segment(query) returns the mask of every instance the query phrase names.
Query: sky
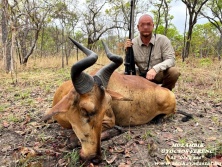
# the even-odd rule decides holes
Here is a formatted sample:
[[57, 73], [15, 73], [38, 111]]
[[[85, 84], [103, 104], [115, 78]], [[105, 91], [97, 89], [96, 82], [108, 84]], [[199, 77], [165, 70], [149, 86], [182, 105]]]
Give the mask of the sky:
[[[172, 20], [172, 24], [174, 24], [181, 34], [182, 33], [184, 32], [185, 19], [186, 15], [186, 7], [184, 3], [180, 1], [178, 1], [173, 3], [172, 4], [171, 9], [169, 13], [174, 16], [174, 19]], [[199, 19], [196, 24], [203, 24], [208, 22], [208, 20], [203, 18], [201, 19]]]

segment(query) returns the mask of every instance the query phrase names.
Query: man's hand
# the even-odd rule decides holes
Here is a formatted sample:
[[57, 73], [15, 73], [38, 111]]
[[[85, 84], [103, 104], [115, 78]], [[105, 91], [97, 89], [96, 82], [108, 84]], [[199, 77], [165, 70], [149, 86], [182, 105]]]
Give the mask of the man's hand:
[[155, 77], [157, 73], [156, 72], [154, 69], [151, 69], [147, 72], [146, 77], [148, 80], [153, 80]]
[[132, 47], [133, 43], [132, 43], [131, 39], [128, 39], [125, 41], [124, 48], [126, 51], [128, 47]]

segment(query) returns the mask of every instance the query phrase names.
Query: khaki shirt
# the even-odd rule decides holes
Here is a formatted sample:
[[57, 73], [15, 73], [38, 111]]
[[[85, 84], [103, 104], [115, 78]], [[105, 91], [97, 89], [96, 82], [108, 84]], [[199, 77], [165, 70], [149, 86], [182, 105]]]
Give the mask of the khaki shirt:
[[[153, 68], [158, 74], [158, 72], [166, 70], [167, 68], [175, 66], [175, 53], [170, 41], [166, 36], [160, 34], [156, 34], [156, 35], [157, 36], [153, 35], [148, 46], [145, 45], [141, 40], [140, 36], [137, 37], [132, 40], [133, 46], [134, 57], [135, 63], [138, 67], [141, 72], [146, 72], [147, 70]], [[148, 61], [150, 53], [151, 47], [153, 44], [152, 50], [150, 64], [148, 69], [147, 65], [148, 67]]]

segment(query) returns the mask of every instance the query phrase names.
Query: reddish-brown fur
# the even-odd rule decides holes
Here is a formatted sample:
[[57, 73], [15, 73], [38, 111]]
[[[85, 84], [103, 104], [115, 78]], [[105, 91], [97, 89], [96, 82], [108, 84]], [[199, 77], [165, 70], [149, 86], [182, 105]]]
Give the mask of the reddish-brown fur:
[[[95, 84], [91, 91], [83, 95], [77, 93], [74, 88], [71, 81], [68, 81], [62, 84], [56, 91], [53, 102], [53, 108], [46, 112], [46, 117], [54, 115], [53, 118], [62, 126], [66, 128], [72, 128], [74, 132], [80, 141], [82, 146], [81, 155], [82, 159], [90, 159], [96, 157], [100, 157], [100, 136], [102, 131], [111, 128], [116, 124], [121, 126], [138, 125], [144, 124], [148, 122], [158, 115], [163, 114], [169, 115], [175, 113], [176, 102], [174, 94], [166, 88], [163, 88], [143, 78], [138, 76], [124, 75], [114, 72], [110, 79], [107, 88], [107, 92]], [[124, 101], [124, 97], [131, 100]]]

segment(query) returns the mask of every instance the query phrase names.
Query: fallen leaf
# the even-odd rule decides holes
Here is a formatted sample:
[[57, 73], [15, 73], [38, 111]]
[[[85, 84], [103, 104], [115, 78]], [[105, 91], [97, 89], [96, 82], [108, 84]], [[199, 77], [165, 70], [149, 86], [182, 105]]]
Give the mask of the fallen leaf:
[[11, 146], [9, 145], [7, 145], [3, 147], [1, 151], [3, 152], [7, 152], [7, 151], [11, 150]]
[[86, 167], [97, 167], [92, 163], [91, 163]]
[[181, 127], [176, 127], [176, 130], [179, 132], [183, 132], [183, 129], [179, 128]]
[[42, 164], [39, 162], [30, 162], [27, 167], [42, 167]]
[[111, 157], [108, 161], [106, 158], [106, 162], [109, 164], [113, 163], [117, 157], [116, 153], [115, 155], [111, 156]]
[[133, 164], [132, 163], [130, 159], [127, 159], [126, 162], [126, 164], [131, 165], [129, 164]]
[[25, 121], [21, 124], [24, 125], [30, 122], [31, 119], [29, 115], [26, 115], [26, 118]]
[[207, 141], [215, 141], [217, 138], [214, 136], [207, 138]]
[[125, 152], [124, 150], [125, 154], [130, 152], [132, 149], [130, 148], [125, 148]]
[[130, 167], [130, 165], [123, 163], [121, 163], [117, 166], [120, 167]]
[[144, 145], [145, 142], [142, 140], [136, 140], [135, 143], [137, 144]]
[[20, 149], [20, 153], [25, 157], [32, 157], [36, 156], [36, 153], [34, 149], [27, 147], [23, 147]]
[[112, 153], [114, 152], [114, 148], [110, 146], [109, 147], [109, 152]]
[[27, 133], [24, 131], [14, 131], [18, 134], [21, 135], [25, 135]]
[[34, 147], [37, 148], [41, 147], [43, 144], [43, 143], [38, 142], [34, 142]]
[[127, 153], [123, 156], [126, 158], [130, 158], [130, 156], [131, 158], [130, 153]]
[[162, 137], [166, 140], [169, 140], [174, 138], [172, 134], [168, 132], [164, 132], [166, 133], [162, 133]]
[[193, 106], [197, 106], [197, 104], [193, 102], [191, 102], [192, 107]]
[[10, 125], [7, 121], [3, 121], [3, 127], [5, 127], [6, 128], [10, 126]]
[[44, 99], [40, 97], [39, 97], [35, 100], [39, 102], [45, 101], [44, 100]]
[[65, 159], [59, 159], [58, 164], [60, 166], [66, 166], [67, 164]]
[[122, 148], [118, 149], [116, 147], [114, 152], [117, 153], [123, 153], [124, 151], [124, 149]]
[[54, 156], [55, 154], [56, 156], [56, 152], [52, 150], [49, 150], [49, 149], [44, 152], [48, 155]]
[[[36, 128], [37, 129], [41, 129], [44, 125], [37, 122], [31, 122], [28, 124]], [[49, 126], [49, 125], [48, 124], [48, 126]]]
[[203, 101], [202, 99], [198, 97], [197, 100], [198, 98], [199, 103], [204, 103], [204, 99]]
[[222, 106], [222, 102], [215, 104], [216, 107]]

